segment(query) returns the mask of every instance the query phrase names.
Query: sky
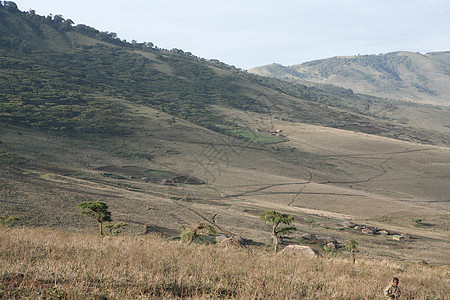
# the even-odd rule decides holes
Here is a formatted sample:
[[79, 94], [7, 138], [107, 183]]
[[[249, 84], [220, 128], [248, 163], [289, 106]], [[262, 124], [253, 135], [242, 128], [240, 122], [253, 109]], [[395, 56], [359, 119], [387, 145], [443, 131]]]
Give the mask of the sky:
[[26, 11], [33, 8], [39, 15], [60, 14], [67, 19], [71, 19], [77, 24], [89, 25], [101, 31], [116, 32], [119, 38], [141, 42], [151, 42], [158, 47], [168, 49], [177, 48], [207, 59], [216, 59], [243, 69], [274, 63], [293, 65], [308, 61], [336, 56], [376, 54], [398, 51], [410, 51], [424, 53], [435, 51], [450, 51], [450, 0], [247, 0], [73, 0], [14, 0], [21, 10]]

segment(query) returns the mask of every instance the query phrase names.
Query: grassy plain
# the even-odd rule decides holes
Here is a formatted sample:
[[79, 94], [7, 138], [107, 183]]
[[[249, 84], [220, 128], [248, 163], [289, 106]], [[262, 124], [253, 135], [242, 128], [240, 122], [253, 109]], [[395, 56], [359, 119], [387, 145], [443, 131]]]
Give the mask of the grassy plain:
[[432, 267], [372, 259], [358, 254], [355, 266], [346, 253], [339, 257], [313, 259], [300, 256], [277, 255], [260, 247], [248, 249], [224, 248], [214, 245], [193, 245], [187, 247], [178, 242], [168, 241], [156, 236], [121, 236], [101, 238], [97, 235], [45, 229], [0, 227], [0, 297], [10, 299], [40, 298], [53, 299], [178, 299], [182, 298], [197, 299], [381, 299], [384, 288], [390, 283], [392, 276], [399, 276], [404, 299], [444, 299], [448, 296], [449, 276], [449, 267]]

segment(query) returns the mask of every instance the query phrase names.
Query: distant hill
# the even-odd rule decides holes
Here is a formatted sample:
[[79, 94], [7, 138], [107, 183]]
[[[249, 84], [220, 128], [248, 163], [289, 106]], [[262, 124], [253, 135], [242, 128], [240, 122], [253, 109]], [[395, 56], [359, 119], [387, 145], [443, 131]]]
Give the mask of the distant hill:
[[450, 105], [450, 52], [432, 52], [424, 55], [411, 52], [395, 52], [379, 55], [363, 55], [344, 57], [335, 57], [313, 61], [291, 66], [284, 66], [277, 64], [263, 66], [250, 69], [250, 73], [282, 79], [296, 79], [331, 84], [352, 90], [356, 93], [360, 93], [385, 98], [411, 101], [421, 103], [444, 105]]

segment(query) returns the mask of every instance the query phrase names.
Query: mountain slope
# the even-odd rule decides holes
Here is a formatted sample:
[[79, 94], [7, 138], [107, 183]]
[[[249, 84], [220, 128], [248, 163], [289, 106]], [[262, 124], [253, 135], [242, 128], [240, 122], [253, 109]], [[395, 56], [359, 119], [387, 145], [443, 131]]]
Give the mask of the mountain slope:
[[346, 57], [336, 57], [308, 62], [287, 67], [276, 64], [249, 69], [250, 73], [284, 79], [298, 79], [321, 83], [327, 83], [350, 89], [357, 93], [367, 94], [379, 97], [424, 103], [444, 105], [450, 105], [450, 52], [432, 52], [424, 55], [411, 52], [395, 52], [387, 54], [371, 55], [362, 55]]
[[[320, 89], [303, 85], [291, 85], [280, 81], [253, 76], [215, 60], [208, 61], [177, 49], [169, 51], [154, 47], [152, 43], [127, 43], [117, 38], [114, 33], [100, 32], [86, 25], [73, 26], [72, 22], [59, 16], [51, 17], [38, 16], [31, 12], [22, 12], [11, 4], [0, 8], [2, 19], [1, 49], [0, 96], [4, 99], [0, 108], [0, 120], [15, 124], [23, 124], [49, 130], [105, 132], [124, 129], [108, 126], [107, 111], [121, 110], [114, 104], [104, 100], [98, 101], [97, 95], [120, 96], [152, 107], [220, 132], [239, 125], [225, 121], [226, 117], [219, 115], [213, 106], [224, 106], [273, 115], [276, 109], [277, 117], [314, 124], [347, 129], [436, 144], [441, 144], [447, 141], [444, 124], [439, 128], [408, 128], [410, 124], [386, 119], [386, 112], [396, 110], [392, 104], [345, 93]], [[441, 111], [433, 110], [434, 120], [440, 120]], [[116, 113], [114, 118], [123, 119], [127, 117]], [[324, 111], [323, 103], [329, 108]], [[278, 92], [274, 98], [273, 90]]]

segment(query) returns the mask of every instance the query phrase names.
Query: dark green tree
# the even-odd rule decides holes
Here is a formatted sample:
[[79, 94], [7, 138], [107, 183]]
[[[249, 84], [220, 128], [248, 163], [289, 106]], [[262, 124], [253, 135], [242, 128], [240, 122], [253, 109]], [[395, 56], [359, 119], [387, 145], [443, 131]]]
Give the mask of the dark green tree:
[[205, 223], [199, 222], [196, 223], [196, 224], [189, 226], [184, 225], [179, 227], [179, 229], [181, 233], [180, 238], [181, 236], [181, 240], [186, 242], [186, 246], [188, 246], [197, 239], [201, 237], [201, 233], [205, 233], [212, 234], [216, 233], [215, 229], [210, 225]]
[[100, 234], [103, 235], [103, 222], [112, 222], [111, 214], [112, 213], [108, 211], [108, 207], [106, 203], [98, 201], [87, 201], [80, 203], [78, 206], [82, 211], [83, 214], [86, 214], [97, 220], [99, 223]]
[[355, 263], [355, 254], [358, 244], [358, 242], [354, 240], [349, 240], [347, 244], [345, 246], [346, 249], [351, 252], [353, 263], [354, 265]]
[[279, 227], [280, 224], [290, 225], [294, 221], [294, 217], [290, 215], [280, 213], [274, 210], [270, 210], [265, 212], [260, 215], [260, 219], [264, 221], [272, 224], [272, 233], [274, 248], [275, 252], [278, 252], [278, 248], [280, 243], [282, 243], [282, 236], [290, 234], [298, 229], [292, 226]]

